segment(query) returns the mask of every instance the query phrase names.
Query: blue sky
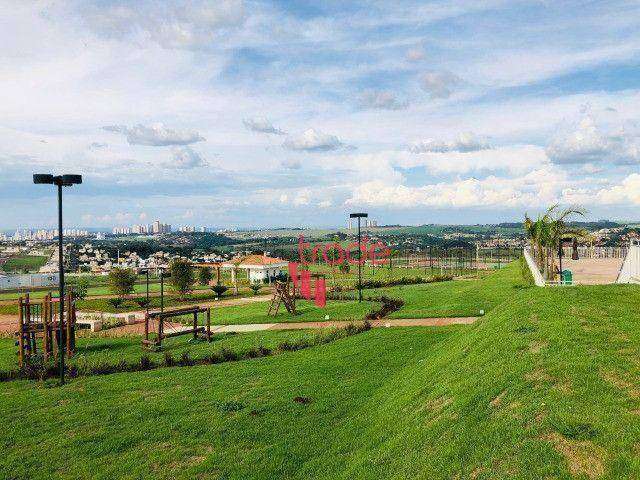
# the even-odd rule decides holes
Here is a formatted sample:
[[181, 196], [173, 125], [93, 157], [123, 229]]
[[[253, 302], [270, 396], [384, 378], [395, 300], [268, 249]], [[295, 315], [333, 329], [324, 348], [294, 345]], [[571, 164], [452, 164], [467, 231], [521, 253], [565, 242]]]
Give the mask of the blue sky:
[[583, 205], [593, 218], [637, 219], [640, 202], [640, 5], [634, 1], [350, 1], [243, 1], [239, 0], [162, 2], [66, 1], [20, 2], [5, 0], [0, 11], [0, 190], [0, 228], [54, 225], [55, 215], [53, 191], [30, 183], [32, 172], [82, 173], [86, 183], [67, 192], [66, 217], [69, 225], [107, 227], [162, 220], [169, 223], [237, 227], [343, 225], [349, 211], [366, 210], [381, 223], [479, 223], [516, 220], [556, 202]]

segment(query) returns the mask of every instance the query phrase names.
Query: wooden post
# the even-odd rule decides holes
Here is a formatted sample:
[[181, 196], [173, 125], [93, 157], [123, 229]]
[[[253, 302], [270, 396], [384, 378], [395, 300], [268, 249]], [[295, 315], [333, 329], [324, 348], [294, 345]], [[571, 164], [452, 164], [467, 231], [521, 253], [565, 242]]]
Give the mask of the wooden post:
[[158, 335], [156, 343], [157, 346], [161, 346], [162, 341], [163, 337], [163, 327], [164, 319], [162, 315], [161, 314], [158, 318]]
[[48, 294], [44, 298], [42, 305], [42, 313], [43, 335], [43, 358], [45, 362], [48, 360], [49, 353], [49, 309]]
[[206, 327], [207, 341], [210, 342], [211, 340], [211, 332], [210, 317], [211, 309], [207, 307], [206, 316]]
[[194, 340], [197, 340], [198, 335], [197, 334], [197, 311], [194, 311], [193, 316], [193, 336]]
[[145, 340], [149, 341], [149, 313], [148, 310], [145, 314], [145, 319], [144, 336]]
[[24, 362], [24, 324], [23, 307], [24, 309], [23, 303], [23, 299], [21, 296], [19, 299], [19, 360], [19, 366], [22, 367]]

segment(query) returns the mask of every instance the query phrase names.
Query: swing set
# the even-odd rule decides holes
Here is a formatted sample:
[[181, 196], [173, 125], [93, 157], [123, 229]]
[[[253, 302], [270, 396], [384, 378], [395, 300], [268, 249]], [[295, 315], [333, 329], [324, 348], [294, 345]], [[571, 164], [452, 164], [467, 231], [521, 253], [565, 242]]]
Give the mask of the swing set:
[[[193, 340], [202, 339], [211, 342], [211, 313], [209, 307], [204, 307], [196, 306], [164, 311], [147, 312], [145, 315], [145, 323], [144, 338], [142, 342], [143, 349], [161, 349], [163, 339], [184, 335], [193, 335]], [[176, 324], [170, 321], [170, 319], [185, 316], [192, 316], [193, 320], [192, 325]], [[205, 325], [198, 325], [198, 314], [203, 314], [205, 318]]]

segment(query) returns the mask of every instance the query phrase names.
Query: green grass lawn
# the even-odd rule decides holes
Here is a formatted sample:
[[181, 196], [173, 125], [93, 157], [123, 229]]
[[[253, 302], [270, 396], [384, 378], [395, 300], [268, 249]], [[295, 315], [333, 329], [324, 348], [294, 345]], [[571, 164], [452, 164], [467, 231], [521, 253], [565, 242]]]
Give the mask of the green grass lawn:
[[45, 265], [49, 257], [43, 256], [24, 255], [17, 257], [9, 258], [1, 267], [5, 272], [16, 273], [20, 273], [24, 271], [35, 272], [41, 267]]
[[[25, 380], [0, 383], [1, 478], [199, 478], [203, 479], [340, 478], [448, 479], [455, 478], [640, 478], [640, 287], [621, 285], [563, 288], [516, 288], [515, 272], [507, 269], [488, 279], [489, 294], [469, 293], [488, 305], [488, 313], [474, 325], [442, 328], [381, 328], [296, 352], [257, 359], [207, 366], [166, 368], [150, 371], [78, 378], [62, 388]], [[452, 299], [451, 291], [419, 297]], [[454, 307], [462, 309], [471, 304], [460, 302]]]
[[363, 291], [365, 295], [386, 295], [391, 297], [404, 299], [405, 303], [402, 309], [391, 314], [391, 318], [416, 318], [478, 316], [482, 309], [486, 313], [518, 292], [522, 285], [518, 263], [514, 262], [507, 267], [479, 279], [467, 279], [428, 284], [410, 285]]
[[239, 324], [285, 322], [301, 322], [335, 320], [363, 320], [368, 313], [380, 307], [377, 302], [336, 301], [328, 300], [325, 308], [317, 308], [313, 301], [297, 300], [296, 305], [297, 315], [291, 315], [282, 304], [276, 316], [268, 315], [270, 302], [261, 302], [244, 305], [216, 308], [212, 309], [211, 321], [215, 324]]

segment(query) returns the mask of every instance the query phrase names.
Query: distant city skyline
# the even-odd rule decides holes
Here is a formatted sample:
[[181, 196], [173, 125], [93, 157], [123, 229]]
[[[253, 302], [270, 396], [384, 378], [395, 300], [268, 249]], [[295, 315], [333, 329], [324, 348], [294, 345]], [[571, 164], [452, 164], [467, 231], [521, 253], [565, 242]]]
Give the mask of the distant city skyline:
[[172, 225], [192, 224], [237, 228], [292, 226], [343, 226], [348, 212], [364, 210], [387, 223], [495, 223], [520, 220], [526, 211], [532, 216], [554, 203], [583, 205], [592, 218], [633, 219], [640, 204], [640, 40], [640, 4], [618, 0], [607, 2], [473, 1], [321, 2], [268, 0], [180, 1], [141, 0], [134, 5], [118, 0], [71, 2], [5, 2], [1, 29], [0, 76], [0, 228], [9, 230], [23, 226], [55, 227], [56, 209], [54, 191], [32, 186], [32, 173], [82, 173], [84, 182], [65, 193], [65, 224], [82, 228], [145, 224], [158, 217]]

